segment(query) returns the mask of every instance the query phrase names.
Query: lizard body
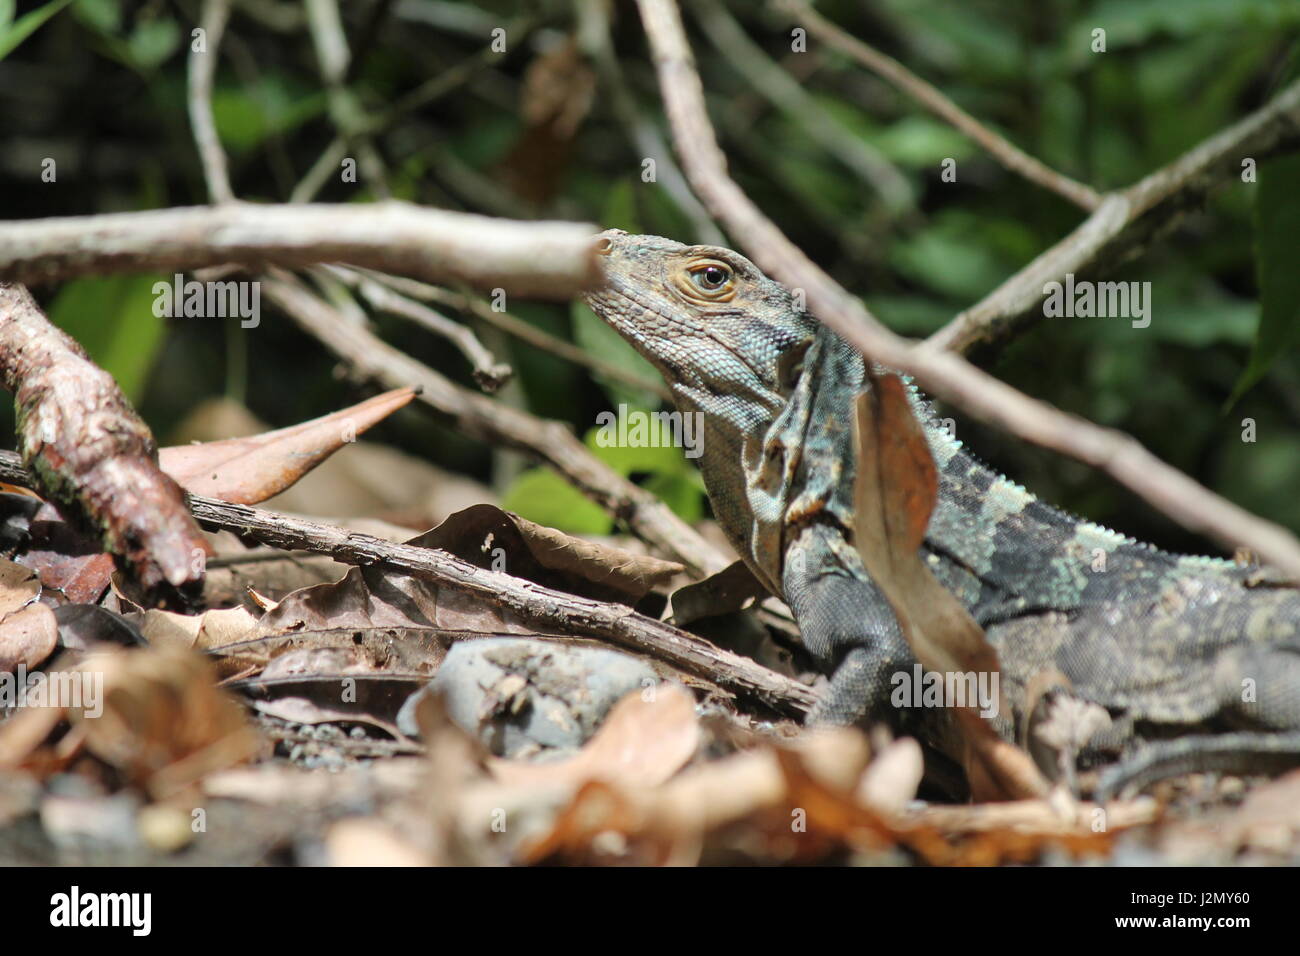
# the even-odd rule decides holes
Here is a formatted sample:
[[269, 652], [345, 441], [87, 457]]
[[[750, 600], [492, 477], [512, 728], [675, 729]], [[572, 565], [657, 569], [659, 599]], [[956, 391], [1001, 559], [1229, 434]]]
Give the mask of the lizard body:
[[[610, 230], [599, 237], [607, 282], [586, 297], [592, 308], [656, 367], [670, 387], [679, 412], [700, 414], [704, 427], [701, 469], [717, 519], [758, 581], [791, 606], [807, 647], [831, 675], [830, 689], [812, 718], [841, 724], [872, 718], [898, 721], [889, 709], [891, 677], [914, 662], [888, 601], [866, 571], [853, 544], [854, 402], [867, 385], [864, 361], [858, 352], [799, 308], [792, 293], [732, 250]], [[939, 472], [939, 491], [922, 554], [936, 576], [967, 608], [997, 649], [1013, 712], [1023, 708], [1033, 675], [1052, 668], [1065, 676], [1074, 693], [1117, 716], [1128, 740], [1221, 726], [1297, 732], [1295, 751], [1300, 752], [1300, 592], [1288, 587], [1253, 586], [1260, 574], [1221, 559], [1170, 554], [1054, 508], [974, 458], [949, 434], [924, 398], [913, 389], [912, 402]], [[1029, 716], [1019, 711], [1004, 718], [999, 730], [1011, 737]]]

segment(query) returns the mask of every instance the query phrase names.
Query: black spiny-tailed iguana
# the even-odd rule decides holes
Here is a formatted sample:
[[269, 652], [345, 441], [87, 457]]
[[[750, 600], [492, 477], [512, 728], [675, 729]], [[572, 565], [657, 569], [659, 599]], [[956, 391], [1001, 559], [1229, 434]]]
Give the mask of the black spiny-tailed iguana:
[[[1154, 778], [1161, 769], [1267, 771], [1300, 762], [1300, 591], [1263, 581], [1260, 573], [1220, 559], [1171, 555], [1053, 508], [970, 456], [939, 422], [929, 404], [913, 391], [913, 411], [924, 425], [941, 484], [922, 554], [936, 576], [967, 607], [1000, 655], [1003, 688], [1014, 712], [998, 725], [1003, 735], [1023, 734], [1028, 685], [1046, 671], [1064, 674], [1072, 695], [1104, 708], [1115, 721], [1081, 749], [1095, 756], [1129, 752], [1129, 769], [1102, 786]], [[703, 414], [702, 472], [717, 519], [760, 583], [791, 606], [806, 645], [832, 677], [813, 719], [837, 723], [903, 719], [890, 707], [892, 675], [911, 670], [914, 660], [889, 604], [865, 569], [852, 541], [854, 401], [867, 386], [863, 358], [853, 348], [796, 306], [790, 291], [732, 250], [610, 230], [598, 238], [607, 283], [586, 297], [591, 307], [655, 366], [669, 384], [680, 412]], [[1135, 743], [1190, 734], [1178, 740], [1132, 752]]]

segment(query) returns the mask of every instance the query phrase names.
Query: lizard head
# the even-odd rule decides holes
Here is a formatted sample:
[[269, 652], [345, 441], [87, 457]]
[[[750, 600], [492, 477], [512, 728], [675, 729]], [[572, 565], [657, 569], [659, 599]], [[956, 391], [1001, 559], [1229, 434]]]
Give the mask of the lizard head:
[[777, 407], [793, 385], [803, 356], [817, 329], [817, 323], [798, 308], [789, 289], [764, 275], [752, 262], [732, 250], [714, 246], [690, 246], [657, 236], [635, 235], [611, 228], [595, 239], [605, 278], [604, 284], [583, 296], [592, 309], [656, 367], [677, 395], [704, 406], [711, 396], [757, 399], [766, 407]]

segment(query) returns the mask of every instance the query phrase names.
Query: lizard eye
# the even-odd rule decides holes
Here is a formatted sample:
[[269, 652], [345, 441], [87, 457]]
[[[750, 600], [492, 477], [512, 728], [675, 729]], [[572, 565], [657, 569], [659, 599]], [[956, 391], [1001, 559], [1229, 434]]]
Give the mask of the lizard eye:
[[691, 271], [692, 279], [698, 287], [707, 292], [715, 292], [723, 288], [730, 280], [732, 276], [731, 270], [725, 266], [717, 263], [711, 263]]

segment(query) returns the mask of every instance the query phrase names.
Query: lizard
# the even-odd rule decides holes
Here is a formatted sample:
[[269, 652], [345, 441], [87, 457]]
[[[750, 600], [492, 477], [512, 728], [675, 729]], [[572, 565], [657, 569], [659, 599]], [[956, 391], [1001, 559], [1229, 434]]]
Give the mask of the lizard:
[[[1102, 777], [1102, 793], [1191, 769], [1239, 772], [1300, 764], [1300, 590], [1264, 571], [1221, 558], [1172, 554], [1051, 506], [978, 460], [951, 433], [917, 389], [908, 393], [939, 473], [939, 488], [921, 554], [938, 580], [964, 605], [996, 649], [1011, 711], [994, 723], [1003, 736], [1024, 741], [1036, 674], [1061, 674], [1069, 694], [1104, 709], [1113, 722], [1080, 747], [1080, 755], [1097, 763], [1123, 758]], [[668, 384], [679, 413], [699, 415], [703, 423], [701, 471], [716, 520], [760, 584], [790, 606], [804, 644], [829, 676], [829, 684], [810, 716], [811, 723], [906, 722], [890, 701], [893, 677], [915, 663], [894, 612], [853, 546], [854, 401], [869, 385], [862, 354], [800, 307], [792, 292], [735, 251], [610, 229], [595, 239], [605, 282], [583, 295], [589, 307], [652, 364]]]

